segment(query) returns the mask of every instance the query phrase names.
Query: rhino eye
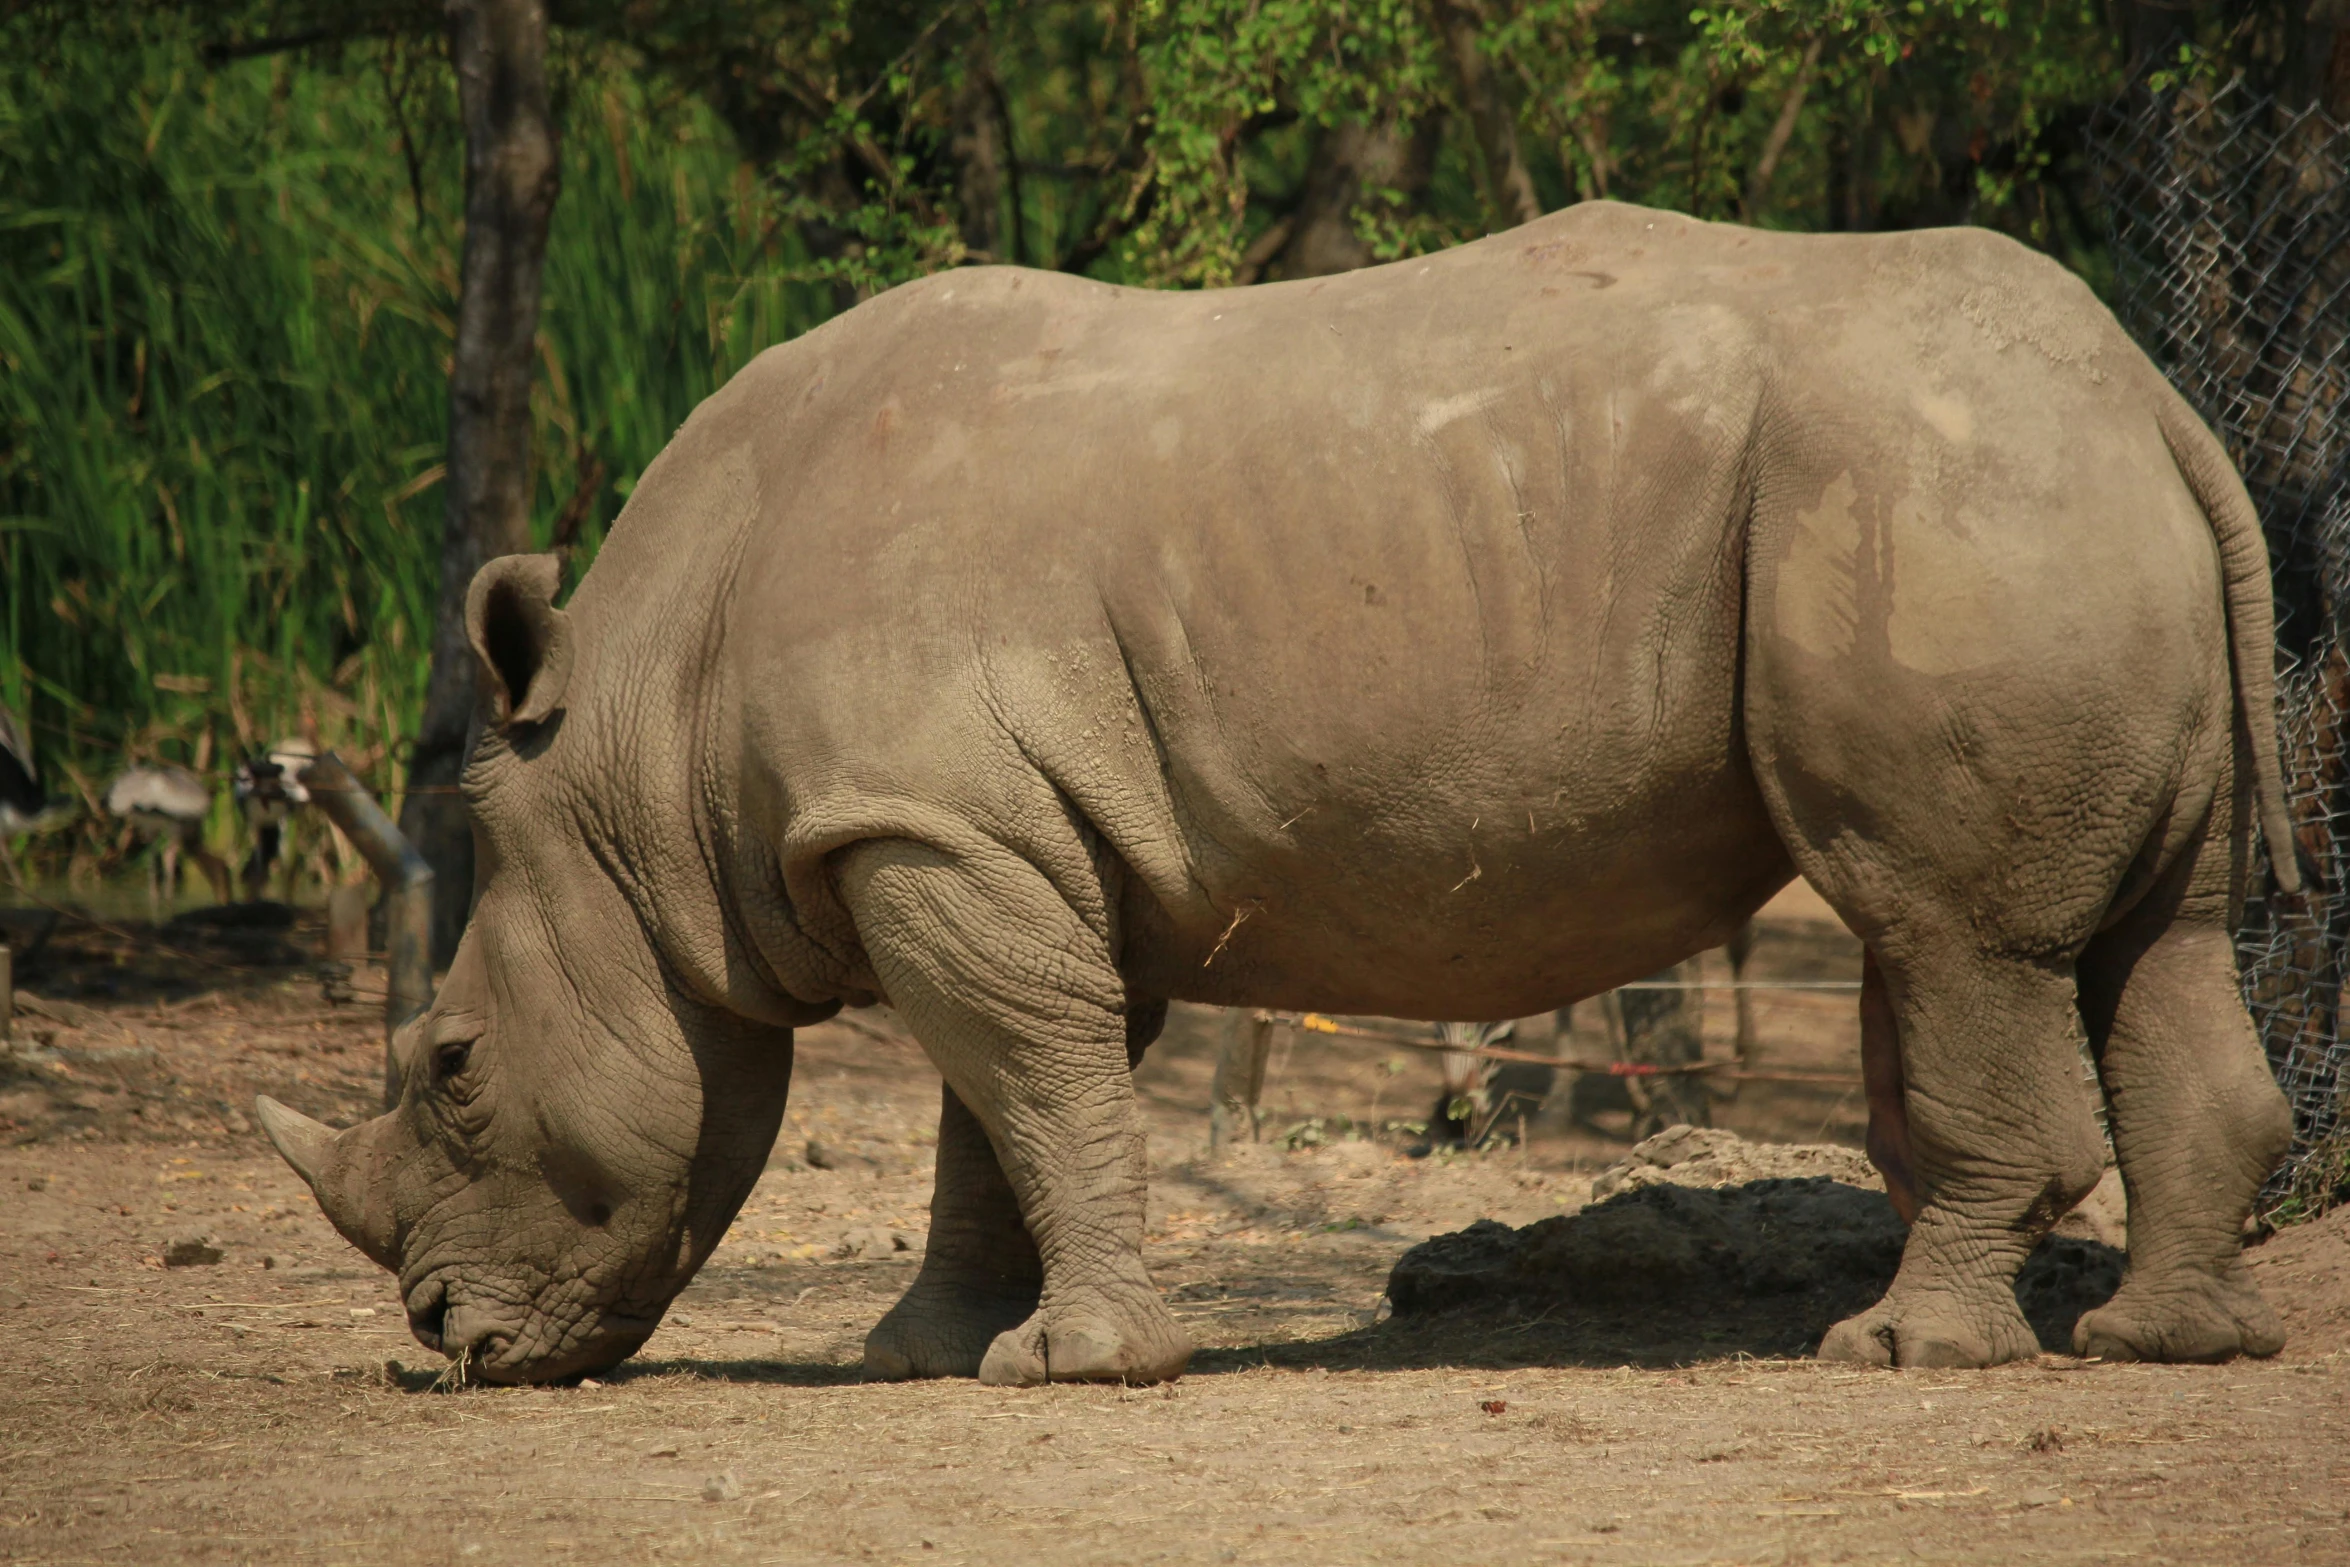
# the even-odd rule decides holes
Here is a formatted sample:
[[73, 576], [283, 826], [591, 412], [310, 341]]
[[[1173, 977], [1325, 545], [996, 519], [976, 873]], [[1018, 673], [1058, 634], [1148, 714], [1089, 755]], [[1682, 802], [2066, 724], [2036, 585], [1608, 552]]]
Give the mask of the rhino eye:
[[444, 1083], [462, 1073], [468, 1063], [472, 1041], [453, 1041], [441, 1045], [436, 1049], [434, 1057], [434, 1073], [436, 1083]]

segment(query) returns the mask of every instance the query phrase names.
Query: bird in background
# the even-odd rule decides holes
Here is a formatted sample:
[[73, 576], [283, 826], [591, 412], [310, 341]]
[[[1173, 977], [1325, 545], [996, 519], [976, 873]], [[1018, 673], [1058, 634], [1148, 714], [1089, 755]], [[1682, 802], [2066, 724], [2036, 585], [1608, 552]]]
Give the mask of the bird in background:
[[220, 903], [231, 902], [230, 867], [205, 844], [203, 830], [212, 802], [211, 788], [196, 773], [172, 764], [138, 764], [124, 770], [109, 785], [102, 802], [109, 813], [126, 820], [145, 843], [161, 843], [159, 881], [155, 860], [150, 860], [150, 897], [158, 906], [176, 890], [180, 857], [183, 853], [201, 868]]
[[240, 872], [243, 895], [251, 902], [264, 896], [272, 873], [281, 858], [284, 827], [297, 809], [311, 802], [309, 792], [301, 781], [302, 772], [316, 757], [316, 750], [308, 741], [282, 738], [260, 755], [240, 760], [232, 775], [232, 797], [252, 836], [252, 848]]
[[27, 737], [12, 713], [0, 707], [0, 833], [12, 835], [25, 831], [47, 804]]
[[8, 709], [0, 708], [0, 840], [48, 830], [71, 818], [74, 813], [70, 803], [50, 800], [44, 792], [25, 729]]

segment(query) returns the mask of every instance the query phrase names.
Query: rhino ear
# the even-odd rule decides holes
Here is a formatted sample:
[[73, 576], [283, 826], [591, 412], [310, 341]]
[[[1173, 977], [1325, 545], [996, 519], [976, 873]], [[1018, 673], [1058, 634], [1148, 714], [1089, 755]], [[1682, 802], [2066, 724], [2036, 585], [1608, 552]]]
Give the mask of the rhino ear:
[[567, 615], [552, 603], [560, 582], [560, 562], [554, 554], [501, 556], [483, 566], [470, 585], [466, 607], [466, 633], [479, 664], [484, 723], [506, 729], [545, 721], [561, 704], [573, 657], [573, 640]]

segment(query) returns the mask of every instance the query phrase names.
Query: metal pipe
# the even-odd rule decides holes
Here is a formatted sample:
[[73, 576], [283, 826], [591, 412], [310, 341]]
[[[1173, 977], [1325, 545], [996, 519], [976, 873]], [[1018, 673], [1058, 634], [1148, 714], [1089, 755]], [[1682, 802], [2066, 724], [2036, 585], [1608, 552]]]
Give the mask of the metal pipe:
[[[1658, 1064], [1623, 1061], [1588, 1062], [1493, 1046], [1466, 1048], [1439, 1040], [1411, 1037], [1343, 1024], [1323, 1014], [1285, 1012], [1259, 1009], [1248, 1015], [1265, 1029], [1278, 1025], [1331, 1036], [1365, 1040], [1418, 1051], [1543, 1066], [1549, 1068], [1632, 1080], [1698, 1074], [1736, 1081], [1804, 1082], [1858, 1086], [1859, 1074], [1824, 1072], [1757, 1072], [1744, 1069], [1744, 1058], [1671, 1064]], [[1220, 1057], [1217, 1082], [1223, 1082], [1223, 1068]]]
[[1259, 1107], [1275, 1021], [1273, 1013], [1232, 1011], [1226, 1014], [1225, 1029], [1211, 1087], [1210, 1148], [1216, 1150], [1241, 1141], [1256, 1142], [1259, 1136]]
[[387, 967], [385, 1099], [387, 1108], [398, 1101], [401, 1084], [390, 1041], [398, 1028], [430, 1006], [432, 998], [431, 941], [434, 871], [372, 796], [332, 751], [322, 754], [302, 769], [299, 779], [313, 801], [365, 857], [385, 889]]

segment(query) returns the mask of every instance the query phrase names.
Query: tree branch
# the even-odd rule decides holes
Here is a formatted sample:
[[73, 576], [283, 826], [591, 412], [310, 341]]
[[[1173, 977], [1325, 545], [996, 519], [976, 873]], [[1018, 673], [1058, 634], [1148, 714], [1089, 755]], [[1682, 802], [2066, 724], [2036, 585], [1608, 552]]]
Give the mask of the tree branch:
[[1815, 35], [1809, 42], [1748, 180], [1743, 206], [1747, 223], [1758, 222], [1767, 201], [1775, 170], [1790, 141], [1822, 53], [1823, 35]]
[[1483, 11], [1480, 0], [1434, 0], [1433, 11], [1451, 52], [1455, 75], [1482, 154], [1489, 206], [1504, 228], [1528, 222], [1540, 216], [1542, 209], [1520, 150], [1515, 118], [1482, 46]]

